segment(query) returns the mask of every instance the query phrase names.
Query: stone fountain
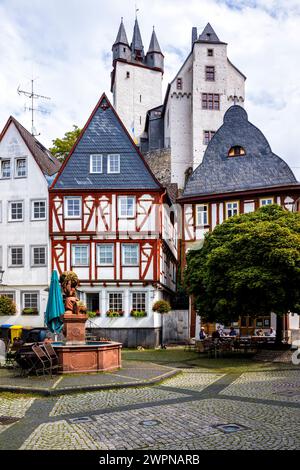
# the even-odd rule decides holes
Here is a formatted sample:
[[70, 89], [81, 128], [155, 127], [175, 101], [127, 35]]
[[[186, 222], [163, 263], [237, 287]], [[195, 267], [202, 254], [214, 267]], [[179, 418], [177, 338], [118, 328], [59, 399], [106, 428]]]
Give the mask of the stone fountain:
[[65, 312], [63, 316], [63, 333], [66, 341], [59, 343], [52, 344], [58, 355], [61, 366], [62, 373], [80, 373], [115, 370], [121, 367], [121, 343], [106, 341], [96, 342], [98, 341], [91, 341], [87, 342], [85, 333], [88, 316], [86, 315], [87, 307], [77, 298], [76, 288], [78, 284], [78, 278], [76, 274], [71, 271], [61, 274], [60, 281], [64, 296]]

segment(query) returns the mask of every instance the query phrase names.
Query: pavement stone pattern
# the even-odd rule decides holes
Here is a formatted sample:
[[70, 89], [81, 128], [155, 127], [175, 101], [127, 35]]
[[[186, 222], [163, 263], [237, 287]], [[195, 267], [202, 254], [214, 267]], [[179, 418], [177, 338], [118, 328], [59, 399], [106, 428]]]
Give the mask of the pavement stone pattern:
[[[1, 433], [0, 448], [13, 446], [17, 449], [86, 449], [105, 450], [122, 449], [165, 450], [237, 449], [300, 449], [300, 404], [294, 397], [278, 395], [292, 390], [296, 393], [299, 388], [299, 370], [276, 370], [260, 372], [248, 372], [241, 374], [219, 374], [204, 372], [196, 368], [183, 370], [181, 375], [173, 377], [154, 387], [135, 388], [116, 390], [106, 390], [56, 397], [40, 398], [34, 403], [27, 402], [26, 415], [15, 426], [15, 423]], [[232, 424], [240, 426], [236, 432], [227, 433], [217, 426]], [[12, 401], [18, 401], [17, 395]]]
[[[26, 412], [32, 405], [35, 399], [31, 398], [17, 397], [11, 394], [0, 394], [0, 434], [7, 429], [13, 425], [12, 423], [8, 424], [1, 424], [5, 423], [5, 418], [14, 418], [19, 419], [25, 416]], [[1, 420], [2, 417], [3, 422]]]
[[221, 392], [222, 395], [231, 396], [235, 396], [251, 398], [262, 398], [272, 400], [277, 400], [283, 402], [300, 403], [300, 375], [299, 370], [291, 371], [278, 371], [254, 372], [242, 374], [240, 377]]

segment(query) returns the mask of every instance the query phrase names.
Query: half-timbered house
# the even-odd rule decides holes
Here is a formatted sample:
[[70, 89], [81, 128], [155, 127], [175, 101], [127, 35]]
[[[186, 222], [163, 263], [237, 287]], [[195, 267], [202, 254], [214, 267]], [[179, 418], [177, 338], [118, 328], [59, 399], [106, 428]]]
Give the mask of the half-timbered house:
[[[232, 216], [254, 211], [262, 206], [275, 203], [291, 211], [300, 211], [300, 185], [286, 162], [273, 153], [268, 142], [262, 132], [248, 121], [247, 113], [241, 106], [233, 105], [225, 114], [223, 124], [216, 133], [208, 145], [203, 161], [195, 170], [188, 181], [180, 201], [183, 211], [183, 231], [182, 258], [184, 266], [186, 252], [191, 249], [199, 249], [202, 245], [206, 233], [213, 230], [216, 226]], [[258, 328], [269, 329], [271, 325], [276, 328], [276, 322], [275, 315], [267, 315], [254, 321], [249, 318], [241, 318], [239, 325], [241, 334], [252, 333]], [[285, 326], [286, 331], [299, 329], [299, 315], [286, 315]], [[193, 311], [191, 326], [191, 336], [198, 335], [199, 321], [196, 326], [196, 315]]]
[[[50, 189], [50, 228], [52, 267], [60, 273], [66, 270], [74, 270], [80, 278], [80, 297], [96, 315], [90, 322], [90, 326], [100, 330], [100, 335], [119, 340], [124, 344], [131, 346], [139, 345], [154, 346], [160, 342], [161, 316], [152, 311], [153, 302], [160, 299], [168, 299], [175, 290], [177, 254], [176, 229], [168, 212], [168, 196], [147, 165], [106, 96], [102, 95]], [[140, 312], [138, 318], [134, 317], [135, 312]]]

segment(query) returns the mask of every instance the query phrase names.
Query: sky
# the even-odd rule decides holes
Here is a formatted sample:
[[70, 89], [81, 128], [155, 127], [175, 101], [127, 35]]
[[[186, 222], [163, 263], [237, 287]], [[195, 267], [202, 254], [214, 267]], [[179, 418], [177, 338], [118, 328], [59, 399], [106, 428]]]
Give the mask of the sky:
[[2, 129], [10, 115], [15, 116], [27, 129], [31, 131], [31, 113], [24, 108], [30, 106], [30, 101], [17, 93], [17, 89], [30, 90], [32, 77], [34, 80], [35, 92], [52, 98], [48, 100], [39, 100], [34, 104], [46, 112], [35, 114], [35, 126], [40, 135], [38, 139], [48, 148], [56, 137], [61, 137], [74, 125], [83, 126], [104, 90], [112, 101], [110, 90], [110, 75], [112, 68], [111, 49], [116, 37], [121, 17], [124, 17], [124, 23], [129, 41], [131, 41], [136, 8], [145, 50], [148, 50], [153, 24], [165, 58], [164, 91], [177, 72], [190, 51], [192, 26], [197, 26], [199, 34], [209, 21], [221, 40], [228, 43], [228, 58], [247, 76], [245, 106], [251, 122], [261, 129], [267, 138], [273, 151], [284, 159], [292, 168], [296, 176], [300, 181], [300, 59], [300, 0], [83, 0], [0, 0], [0, 128]]

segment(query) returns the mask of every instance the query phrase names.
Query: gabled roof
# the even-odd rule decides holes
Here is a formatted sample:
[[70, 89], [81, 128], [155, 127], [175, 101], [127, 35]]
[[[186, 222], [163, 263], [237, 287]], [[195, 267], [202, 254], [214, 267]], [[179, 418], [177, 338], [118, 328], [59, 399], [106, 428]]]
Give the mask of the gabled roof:
[[157, 38], [154, 28], [153, 26], [153, 30], [152, 34], [148, 51], [148, 53], [157, 52], [161, 54], [162, 54], [162, 52], [159, 44]]
[[128, 46], [129, 48], [129, 45], [125, 29], [123, 22], [123, 18], [122, 18], [118, 33], [115, 41], [114, 45], [119, 44], [121, 44], [120, 43]]
[[[242, 107], [235, 105], [228, 109], [224, 116], [224, 122], [210, 142], [204, 154], [203, 162], [197, 167], [188, 181], [182, 197], [202, 196], [245, 191], [256, 189], [262, 189], [287, 185], [298, 185], [296, 178], [286, 162], [273, 153], [268, 142], [262, 132], [248, 121], [247, 113]], [[245, 155], [228, 157], [229, 150], [235, 146], [241, 146], [245, 151]]]
[[0, 136], [0, 143], [11, 123], [15, 125], [21, 136], [26, 145], [34, 158], [36, 162], [45, 176], [52, 176], [57, 173], [61, 166], [61, 163], [51, 154], [47, 148], [46, 148], [12, 116], [10, 116]]
[[207, 24], [203, 31], [199, 36], [198, 40], [196, 42], [218, 43], [223, 44], [227, 44], [222, 42], [221, 42], [218, 37], [214, 30], [210, 24], [211, 23], [207, 23]]
[[[151, 171], [105, 94], [103, 94], [82, 131], [77, 141], [70, 152], [61, 169], [53, 183], [50, 189], [110, 190], [121, 190], [125, 189], [130, 190], [161, 190], [162, 187]], [[120, 173], [116, 174], [107, 174], [107, 154], [120, 154]], [[94, 174], [90, 172], [90, 154], [102, 154], [103, 162], [102, 173]]]
[[139, 26], [137, 19], [136, 18], [134, 28], [132, 41], [131, 48], [132, 52], [137, 51], [143, 51], [143, 49], [144, 49], [140, 31]]

